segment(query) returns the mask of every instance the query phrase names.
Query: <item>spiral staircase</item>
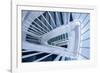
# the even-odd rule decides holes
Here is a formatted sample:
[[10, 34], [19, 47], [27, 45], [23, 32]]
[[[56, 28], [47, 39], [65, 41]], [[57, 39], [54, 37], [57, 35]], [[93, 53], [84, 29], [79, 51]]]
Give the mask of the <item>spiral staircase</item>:
[[90, 14], [88, 13], [70, 12], [65, 12], [47, 11], [37, 11], [27, 10], [23, 10], [22, 13], [22, 62], [37, 62], [54, 61], [63, 61], [80, 60], [89, 60], [90, 58], [90, 23]]

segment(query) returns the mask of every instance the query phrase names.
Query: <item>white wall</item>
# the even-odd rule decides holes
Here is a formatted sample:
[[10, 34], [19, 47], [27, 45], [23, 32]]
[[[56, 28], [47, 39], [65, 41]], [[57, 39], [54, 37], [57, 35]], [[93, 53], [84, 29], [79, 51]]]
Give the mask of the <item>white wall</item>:
[[[11, 54], [10, 49], [10, 0], [1, 0], [0, 3], [0, 10], [1, 8], [0, 13], [0, 73], [9, 73], [8, 71], [10, 68], [10, 64], [9, 66], [10, 62], [10, 52]], [[99, 2], [100, 0], [33, 0], [31, 1], [42, 3], [42, 2], [49, 3], [63, 3], [76, 4], [85, 5], [83, 4], [88, 5], [96, 5], [97, 9], [98, 9], [97, 12], [98, 13], [97, 16], [98, 16], [97, 19], [98, 17], [97, 32], [98, 30], [99, 32], [100, 30], [100, 19], [99, 21], [100, 17], [100, 2]], [[98, 47], [98, 66], [94, 68], [91, 68], [77, 69], [76, 68], [74, 69], [58, 70], [54, 71], [44, 72], [38, 72], [41, 73], [99, 73], [100, 69], [100, 52], [99, 54], [100, 49], [100, 45], [96, 46]], [[100, 41], [100, 33], [98, 32], [97, 37], [98, 37], [97, 39], [97, 43], [95, 44], [99, 44], [100, 43], [99, 39]], [[28, 0], [24, 0], [26, 1]], [[95, 49], [97, 49], [96, 47]]]

